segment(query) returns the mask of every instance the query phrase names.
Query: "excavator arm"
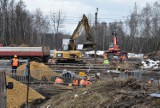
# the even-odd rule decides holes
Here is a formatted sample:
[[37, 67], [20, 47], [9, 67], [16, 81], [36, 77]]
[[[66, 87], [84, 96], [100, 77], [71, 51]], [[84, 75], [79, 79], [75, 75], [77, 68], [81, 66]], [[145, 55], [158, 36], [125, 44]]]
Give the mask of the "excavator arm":
[[70, 39], [67, 39], [67, 41], [64, 41], [63, 45], [62, 43], [63, 49], [62, 51], [55, 51], [54, 54], [54, 59], [57, 63], [60, 62], [80, 62], [81, 64], [82, 60], [82, 52], [76, 49], [76, 46], [74, 41], [79, 37], [80, 32], [82, 29], [82, 27], [84, 27], [86, 35], [86, 41], [87, 42], [83, 43], [83, 49], [81, 50], [93, 50], [95, 46], [95, 45], [92, 38], [90, 31], [90, 26], [89, 26], [87, 17], [84, 14], [82, 18], [82, 19], [78, 24], [72, 35]]
[[93, 40], [90, 32], [90, 28], [87, 17], [86, 18], [85, 14], [83, 14], [82, 20], [81, 20], [77, 26], [77, 27], [74, 31], [70, 39], [71, 39], [70, 44], [70, 50], [75, 50], [75, 45], [74, 40], [76, 40], [79, 36], [79, 34], [83, 27], [84, 27], [86, 35], [86, 43], [84, 44], [84, 48], [87, 48], [85, 49], [89, 48], [93, 48], [95, 44], [94, 45]]
[[79, 34], [83, 27], [83, 25], [86, 33], [86, 41], [92, 41], [92, 37], [90, 32], [90, 28], [87, 17], [86, 18], [85, 14], [83, 14], [82, 20], [81, 20], [77, 26], [77, 27], [74, 31], [71, 37], [72, 40], [76, 40], [79, 36]]

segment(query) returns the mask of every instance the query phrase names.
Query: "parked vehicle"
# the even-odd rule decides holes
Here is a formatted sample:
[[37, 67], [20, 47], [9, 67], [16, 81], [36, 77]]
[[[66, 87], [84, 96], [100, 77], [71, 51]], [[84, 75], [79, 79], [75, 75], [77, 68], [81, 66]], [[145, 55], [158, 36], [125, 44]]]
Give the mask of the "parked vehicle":
[[30, 59], [31, 61], [35, 60], [33, 61], [42, 62], [48, 62], [48, 61], [50, 54], [50, 48], [48, 47], [0, 47], [0, 59], [7, 60], [8, 60], [12, 59], [14, 55], [17, 55], [19, 59]]

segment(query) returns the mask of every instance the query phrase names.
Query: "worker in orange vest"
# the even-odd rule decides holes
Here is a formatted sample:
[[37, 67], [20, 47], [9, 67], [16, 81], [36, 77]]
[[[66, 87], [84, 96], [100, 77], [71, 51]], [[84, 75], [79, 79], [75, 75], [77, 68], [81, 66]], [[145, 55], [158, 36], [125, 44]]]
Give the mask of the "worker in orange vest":
[[85, 85], [88, 86], [92, 85], [92, 81], [91, 83], [90, 78], [87, 78], [85, 82]]
[[14, 55], [14, 57], [11, 62], [12, 68], [12, 74], [15, 73], [16, 73], [17, 68], [19, 64], [19, 59], [18, 61], [17, 55]]
[[120, 63], [122, 63], [123, 59], [123, 55], [124, 54], [120, 53], [120, 59], [119, 57]]
[[126, 61], [126, 57], [127, 56], [123, 55], [122, 60], [125, 64]]
[[79, 84], [79, 83], [78, 79], [74, 79], [72, 84], [75, 86], [78, 86]]
[[55, 84], [60, 84], [64, 83], [63, 79], [59, 77], [56, 77], [55, 82]]
[[126, 61], [126, 56], [124, 54], [120, 54], [120, 61], [121, 63]]
[[86, 82], [85, 79], [82, 78], [80, 81], [80, 85], [81, 87], [85, 87], [86, 86]]
[[108, 59], [107, 54], [107, 52], [103, 52], [105, 53], [103, 54], [104, 60]]

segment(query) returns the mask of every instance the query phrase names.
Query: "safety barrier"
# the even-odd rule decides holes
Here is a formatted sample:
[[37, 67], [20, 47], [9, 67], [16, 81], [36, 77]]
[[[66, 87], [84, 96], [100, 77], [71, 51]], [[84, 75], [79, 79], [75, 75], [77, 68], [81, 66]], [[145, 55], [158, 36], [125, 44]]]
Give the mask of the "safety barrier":
[[[31, 83], [53, 83], [55, 80], [56, 76], [62, 76], [62, 73], [66, 70], [30, 70], [30, 74], [29, 81]], [[120, 72], [119, 70], [119, 73], [111, 73], [107, 72], [106, 71], [107, 75], [105, 75], [113, 78], [113, 74], [116, 74], [116, 78], [117, 77], [121, 79], [126, 79], [130, 77], [133, 77], [139, 80], [146, 79], [144, 80], [148, 80], [150, 79], [149, 75], [148, 77], [145, 77], [143, 74], [143, 70], [132, 70], [128, 72]], [[23, 83], [27, 82], [27, 73], [25, 69], [20, 70], [19, 68], [17, 71], [17, 72], [12, 74], [11, 71], [11, 67], [6, 67], [8, 68], [0, 68], [0, 70], [1, 70], [5, 71], [8, 76], [12, 77], [18, 81], [22, 82]], [[75, 78], [77, 74], [78, 75], [79, 72], [84, 72], [88, 75], [89, 74], [101, 73], [103, 76], [103, 72], [108, 70], [108, 68], [107, 66], [105, 70], [101, 70], [100, 72], [100, 70], [90, 71], [90, 69], [86, 70], [82, 71], [84, 70], [78, 70], [78, 69], [73, 71], [67, 70], [65, 71], [70, 71], [71, 73], [75, 73]]]
[[[78, 76], [78, 72], [73, 71], [61, 70], [30, 70], [30, 74], [29, 81], [31, 83], [53, 83], [57, 75], [58, 76], [62, 76], [62, 75], [64, 71], [72, 73], [75, 73], [75, 78], [77, 74]], [[128, 77], [132, 77], [138, 79], [138, 80], [142, 80], [143, 76], [142, 78], [142, 72], [144, 71], [140, 70], [133, 70], [129, 72], [112, 73], [108, 73], [105, 75], [110, 77], [114, 75], [112, 74], [118, 74], [115, 76], [117, 76], [121, 79], [127, 79]], [[17, 72], [12, 74], [11, 71], [11, 69], [5, 69], [6, 74], [15, 79], [21, 82], [25, 83], [27, 80], [27, 72], [26, 74], [25, 70], [17, 70]], [[92, 74], [94, 73], [89, 73], [85, 72], [88, 74]]]

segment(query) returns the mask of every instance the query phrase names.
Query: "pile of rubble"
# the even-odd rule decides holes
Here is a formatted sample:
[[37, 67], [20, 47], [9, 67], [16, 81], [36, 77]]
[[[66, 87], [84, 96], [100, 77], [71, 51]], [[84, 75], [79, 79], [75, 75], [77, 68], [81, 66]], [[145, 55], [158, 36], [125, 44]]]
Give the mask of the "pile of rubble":
[[158, 69], [159, 71], [160, 67], [160, 51], [155, 51], [153, 52], [152, 52], [146, 55], [146, 57], [145, 57], [143, 62], [142, 60], [142, 68], [145, 69], [151, 69], [155, 70], [156, 69], [157, 70]]
[[147, 53], [147, 58], [155, 60], [160, 60], [160, 51], [156, 51], [152, 52], [148, 54]]

